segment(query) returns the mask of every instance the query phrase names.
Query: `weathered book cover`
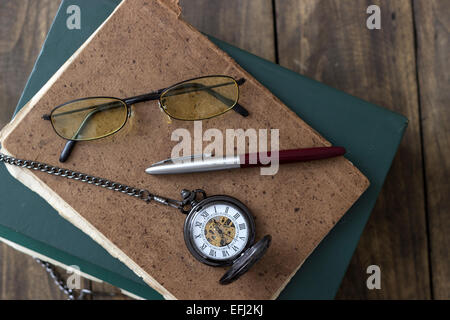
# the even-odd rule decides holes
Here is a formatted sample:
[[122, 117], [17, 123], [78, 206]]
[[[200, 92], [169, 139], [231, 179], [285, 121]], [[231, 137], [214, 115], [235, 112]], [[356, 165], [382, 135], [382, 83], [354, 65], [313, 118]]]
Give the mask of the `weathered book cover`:
[[[9, 168], [16, 177], [38, 192], [66, 218], [84, 231], [122, 261], [167, 298], [222, 298], [263, 299], [276, 297], [304, 260], [367, 187], [367, 181], [353, 165], [343, 158], [304, 164], [283, 166], [275, 177], [260, 176], [258, 170], [250, 170], [159, 178], [144, 175], [143, 171], [149, 164], [167, 157], [175, 143], [170, 141], [170, 134], [176, 128], [192, 129], [192, 123], [174, 122], [168, 125], [157, 107], [150, 104], [135, 108], [134, 123], [129, 129], [107, 139], [80, 144], [65, 167], [105, 177], [132, 185], [147, 187], [154, 192], [176, 198], [180, 188], [203, 188], [210, 194], [230, 194], [247, 203], [256, 218], [258, 235], [269, 233], [273, 235], [273, 244], [266, 257], [247, 274], [231, 285], [222, 288], [217, 282], [224, 270], [204, 266], [189, 256], [182, 239], [183, 215], [155, 204], [145, 205], [121, 195], [42, 174]], [[280, 128], [280, 148], [288, 148], [325, 145], [330, 144], [307, 125], [225, 54], [202, 35], [180, 20], [175, 10], [170, 10], [165, 2], [125, 1], [81, 50], [77, 52], [15, 118], [3, 133], [3, 147], [14, 156], [56, 164], [59, 151], [65, 142], [56, 138], [53, 131], [40, 118], [56, 105], [77, 97], [104, 95], [124, 97], [151, 91], [194, 76], [206, 74], [228, 74], [249, 79], [241, 91], [241, 102], [252, 114], [247, 120], [230, 113], [218, 118], [203, 122], [204, 131], [208, 128]]]

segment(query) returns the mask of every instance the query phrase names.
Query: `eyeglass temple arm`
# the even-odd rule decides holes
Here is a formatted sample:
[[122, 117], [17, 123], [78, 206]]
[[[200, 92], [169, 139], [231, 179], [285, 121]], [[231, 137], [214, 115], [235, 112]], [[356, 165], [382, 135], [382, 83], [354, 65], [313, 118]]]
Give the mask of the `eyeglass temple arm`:
[[[82, 129], [83, 129], [90, 118], [97, 113], [104, 110], [105, 109], [114, 108], [115, 106], [110, 105], [110, 103], [106, 104], [105, 104], [103, 108], [97, 109], [92, 111], [88, 114], [87, 114], [85, 118], [76, 132], [73, 137], [75, 139], [80, 133]], [[60, 155], [59, 161], [63, 163], [68, 159], [77, 141], [73, 140], [69, 140], [64, 147]]]
[[[168, 88], [164, 88], [157, 91], [146, 94], [124, 99], [124, 100], [129, 106], [136, 103], [154, 100], [160, 99], [161, 94]], [[186, 88], [190, 87], [198, 88], [202, 90], [206, 90], [206, 91], [217, 99], [225, 103], [230, 104], [230, 100], [219, 93], [211, 89], [218, 86], [207, 87], [201, 84], [191, 84], [186, 84]], [[236, 103], [233, 110], [245, 117], [249, 116], [249, 112], [243, 107], [240, 104]], [[235, 82], [239, 85], [244, 84], [246, 79], [242, 78], [238, 80]], [[183, 94], [187, 92], [181, 92], [178, 94]]]
[[[200, 89], [201, 90], [206, 90], [209, 94], [213, 96], [220, 101], [226, 104], [232, 104], [235, 102], [225, 97], [219, 93], [213, 90], [213, 88], [221, 86], [222, 85], [218, 85], [210, 86], [208, 87], [201, 84], [195, 83], [191, 83], [193, 84], [187, 84], [188, 86], [190, 85], [195, 88], [196, 87]], [[238, 113], [244, 117], [248, 117], [249, 113], [245, 108], [238, 103], [236, 103], [233, 108], [234, 111]], [[245, 83], [245, 78], [240, 78], [242, 79], [236, 80], [237, 85], [241, 85]]]
[[[105, 109], [118, 107], [116, 103], [106, 103], [95, 107], [101, 109], [94, 110], [88, 114], [85, 118], [74, 136], [74, 137], [78, 136], [78, 135], [86, 123], [88, 119], [94, 114]], [[64, 147], [60, 155], [59, 161], [63, 163], [67, 160], [71, 153], [77, 141], [73, 140], [69, 140]], [[94, 107], [85, 107], [87, 108], [82, 108], [54, 115], [57, 116], [65, 115], [69, 114], [87, 110]], [[41, 118], [50, 121], [51, 119], [50, 115], [45, 115]]]
[[[177, 92], [171, 95], [175, 95], [204, 90], [209, 94], [218, 100], [224, 103], [225, 104], [230, 105], [234, 104], [233, 108], [234, 112], [235, 111], [244, 117], [247, 117], [249, 114], [247, 110], [239, 104], [238, 103], [234, 103], [234, 101], [222, 95], [214, 90], [212, 89], [218, 87], [222, 86], [224, 85], [220, 85], [208, 86], [208, 87], [198, 83], [190, 83], [185, 85], [186, 86], [182, 89], [187, 89], [192, 88], [192, 90], [191, 91]], [[240, 84], [244, 83], [246, 79], [240, 79]]]
[[[202, 90], [206, 90], [209, 94], [213, 96], [220, 101], [226, 104], [232, 104], [235, 102], [230, 99], [229, 99], [212, 89], [221, 85], [211, 86], [207, 87], [201, 84], [196, 84], [192, 83], [191, 85], [194, 87], [198, 87]], [[234, 111], [238, 113], [244, 117], [248, 117], [249, 113], [245, 108], [238, 103], [236, 102], [233, 108]], [[235, 82], [239, 85], [240, 85], [244, 84], [246, 80], [243, 78], [240, 79]]]
[[73, 149], [77, 141], [72, 140], [68, 140], [70, 141], [67, 141], [60, 155], [59, 161], [62, 163], [66, 162], [72, 152]]
[[124, 105], [117, 105], [117, 101], [113, 101], [115, 102], [110, 102], [98, 105], [95, 105], [72, 110], [60, 113], [54, 114], [52, 116], [48, 115], [47, 114], [42, 116], [42, 119], [47, 120], [51, 120], [51, 117], [58, 117], [66, 115], [80, 112], [96, 108], [101, 108], [102, 111], [106, 109], [115, 108], [123, 106]]

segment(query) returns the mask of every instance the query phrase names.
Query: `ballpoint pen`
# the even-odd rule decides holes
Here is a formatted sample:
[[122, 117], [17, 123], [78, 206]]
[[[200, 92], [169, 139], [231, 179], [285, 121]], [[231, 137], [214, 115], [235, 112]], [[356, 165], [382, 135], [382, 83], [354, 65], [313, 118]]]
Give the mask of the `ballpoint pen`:
[[[225, 156], [197, 155], [168, 159], [155, 163], [145, 170], [148, 174], [154, 175], [187, 173], [213, 171], [241, 168], [258, 167], [271, 165], [266, 161], [271, 159], [271, 152], [264, 153], [245, 154], [233, 156]], [[345, 147], [321, 147], [297, 149], [285, 150], [278, 151], [278, 163], [281, 164], [317, 160], [340, 156], [345, 154]]]

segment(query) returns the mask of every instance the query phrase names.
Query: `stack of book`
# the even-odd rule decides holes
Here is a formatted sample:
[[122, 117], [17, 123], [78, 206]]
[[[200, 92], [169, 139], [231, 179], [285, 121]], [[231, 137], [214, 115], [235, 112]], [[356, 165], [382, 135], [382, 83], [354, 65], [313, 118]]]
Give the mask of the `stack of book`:
[[[211, 74], [227, 74], [237, 78], [244, 77], [248, 80], [241, 90], [240, 102], [251, 112], [245, 119], [231, 113], [203, 122], [203, 129], [250, 128], [280, 128], [280, 149], [333, 145], [346, 146], [347, 157], [306, 164], [283, 166], [275, 177], [260, 176], [258, 171], [212, 173], [161, 178], [145, 175], [144, 170], [151, 164], [167, 157], [176, 142], [170, 141], [170, 133], [178, 127], [193, 131], [193, 124], [176, 121], [168, 125], [155, 105], [136, 110], [136, 121], [128, 131], [94, 142], [81, 143], [65, 167], [141, 187], [176, 199], [181, 188], [202, 188], [213, 194], [229, 194], [248, 204], [256, 218], [258, 235], [271, 233], [273, 242], [264, 259], [232, 285], [220, 286], [217, 281], [224, 271], [203, 265], [190, 256], [184, 246], [182, 232], [183, 216], [155, 204], [136, 203], [134, 199], [89, 185], [84, 185], [20, 168], [2, 167], [0, 191], [0, 236], [4, 241], [29, 254], [63, 265], [78, 265], [83, 273], [110, 283], [142, 298], [195, 299], [332, 299], [335, 294], [375, 202], [407, 124], [404, 117], [321, 84], [217, 40], [206, 37], [180, 19], [176, 2], [167, 0], [149, 2], [141, 0], [131, 1], [104, 0], [100, 1], [63, 1], [19, 103], [16, 116], [1, 134], [3, 152], [22, 158], [57, 164], [59, 152], [64, 144], [41, 118], [55, 106], [69, 100], [91, 96], [131, 96], [152, 91], [195, 76]], [[77, 4], [85, 14], [81, 30], [74, 32], [66, 27], [67, 8]], [[37, 195], [12, 178], [9, 173], [42, 197]]]

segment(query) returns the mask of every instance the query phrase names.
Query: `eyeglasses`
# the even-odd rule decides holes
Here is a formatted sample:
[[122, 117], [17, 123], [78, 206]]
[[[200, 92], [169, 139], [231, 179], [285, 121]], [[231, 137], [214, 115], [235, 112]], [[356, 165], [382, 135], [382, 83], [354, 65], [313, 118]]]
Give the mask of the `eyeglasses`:
[[42, 119], [50, 121], [56, 133], [64, 139], [68, 140], [60, 156], [60, 162], [66, 162], [76, 142], [94, 140], [106, 137], [116, 133], [123, 128], [131, 114], [131, 106], [137, 103], [155, 100], [159, 100], [159, 106], [170, 118], [187, 121], [204, 120], [218, 116], [232, 109], [244, 117], [248, 116], [248, 111], [238, 103], [239, 95], [239, 86], [244, 83], [245, 79], [236, 80], [232, 77], [219, 75], [194, 78], [181, 82], [169, 87], [146, 94], [123, 99], [111, 97], [92, 97], [74, 100], [58, 106], [51, 111], [50, 115], [44, 115]]

